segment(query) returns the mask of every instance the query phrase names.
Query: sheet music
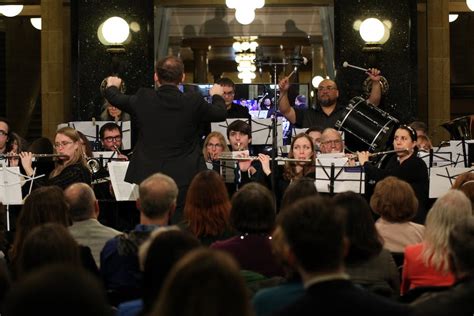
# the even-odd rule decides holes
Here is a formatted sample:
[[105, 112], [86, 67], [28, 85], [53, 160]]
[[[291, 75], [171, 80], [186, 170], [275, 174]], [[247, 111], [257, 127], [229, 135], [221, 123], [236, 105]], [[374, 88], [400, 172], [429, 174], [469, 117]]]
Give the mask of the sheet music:
[[458, 176], [467, 172], [474, 172], [474, 168], [465, 168], [443, 167], [433, 167], [429, 169], [430, 175], [429, 194], [429, 198], [438, 198], [444, 194], [450, 189]]
[[73, 121], [71, 122], [59, 124], [57, 128], [59, 129], [63, 127], [71, 127], [81, 132], [86, 136], [88, 140], [92, 142], [96, 140], [96, 125], [99, 126], [99, 130], [104, 124], [112, 122], [122, 127], [122, 135], [123, 133], [122, 142], [122, 147], [125, 151], [131, 149], [131, 121], [120, 121], [116, 122], [112, 121]]
[[108, 163], [108, 168], [113, 189], [117, 201], [124, 201], [135, 200], [139, 197], [138, 192], [138, 185], [129, 183], [124, 181], [124, 180], [129, 163], [128, 161], [113, 161]]
[[[272, 145], [273, 134], [272, 133], [272, 128], [273, 124], [272, 119], [252, 119], [252, 125], [251, 123], [252, 133], [252, 144], [257, 145]], [[277, 146], [283, 146], [283, 135], [282, 118], [278, 116], [277, 121]]]
[[347, 191], [351, 191], [363, 194], [365, 193], [365, 172], [360, 166], [352, 167], [347, 166], [347, 157], [339, 158], [323, 158], [322, 160], [318, 157], [316, 161], [316, 177], [315, 184], [318, 192], [324, 192], [328, 193], [331, 192], [331, 164], [334, 163], [333, 193], [338, 193]]
[[19, 167], [4, 167], [4, 166], [0, 168], [0, 200], [3, 205], [22, 205], [23, 203], [21, 188], [22, 178], [20, 175]]

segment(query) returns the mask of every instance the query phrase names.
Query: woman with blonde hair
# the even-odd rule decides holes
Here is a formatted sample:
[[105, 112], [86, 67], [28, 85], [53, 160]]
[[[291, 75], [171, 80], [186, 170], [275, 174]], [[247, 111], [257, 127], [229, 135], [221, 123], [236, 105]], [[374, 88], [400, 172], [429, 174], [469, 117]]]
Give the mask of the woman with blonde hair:
[[[91, 185], [91, 174], [85, 160], [81, 143], [81, 139], [77, 131], [69, 127], [63, 127], [56, 132], [54, 146], [57, 154], [62, 155], [62, 156], [55, 160], [55, 167], [48, 177], [44, 177], [34, 180], [35, 185], [38, 186], [57, 185], [63, 189], [74, 183], [83, 182]], [[32, 167], [32, 162], [33, 154], [30, 152], [21, 152], [20, 154], [21, 162], [27, 176], [33, 176], [35, 173]]]
[[220, 160], [219, 156], [224, 152], [228, 152], [229, 150], [224, 136], [220, 132], [214, 131], [209, 133], [204, 142], [202, 152], [207, 165], [208, 169], [214, 170], [220, 172]]
[[472, 217], [472, 212], [471, 203], [464, 193], [457, 190], [450, 190], [444, 195], [437, 199], [427, 216], [426, 225], [423, 241], [420, 243], [406, 247], [404, 258], [405, 258], [402, 279], [401, 294], [404, 295], [411, 289], [422, 286], [450, 286], [454, 283], [455, 277], [450, 271], [448, 249], [448, 237], [453, 227], [458, 223]]

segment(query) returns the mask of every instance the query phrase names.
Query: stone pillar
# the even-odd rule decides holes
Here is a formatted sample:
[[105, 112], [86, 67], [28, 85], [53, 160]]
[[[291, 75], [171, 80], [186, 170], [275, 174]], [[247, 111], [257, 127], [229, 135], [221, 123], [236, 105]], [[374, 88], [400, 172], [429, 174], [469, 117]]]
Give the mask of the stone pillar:
[[64, 102], [64, 84], [63, 80], [64, 76], [63, 25], [63, 8], [62, 1], [52, 0], [41, 0], [42, 29], [41, 36], [41, 70], [42, 112], [42, 132], [43, 136], [53, 138], [58, 124], [66, 121]]
[[192, 47], [193, 54], [194, 58], [194, 73], [193, 82], [196, 83], [207, 83], [208, 81], [207, 74], [208, 76], [208, 71], [207, 58], [208, 48], [198, 47]]
[[449, 23], [447, 17], [449, 13], [449, 0], [434, 0], [427, 3], [427, 39], [428, 47], [427, 51], [428, 85], [428, 126], [433, 139], [432, 140], [435, 145], [441, 141], [449, 139], [449, 134], [442, 128], [439, 125], [450, 120], [450, 42]]

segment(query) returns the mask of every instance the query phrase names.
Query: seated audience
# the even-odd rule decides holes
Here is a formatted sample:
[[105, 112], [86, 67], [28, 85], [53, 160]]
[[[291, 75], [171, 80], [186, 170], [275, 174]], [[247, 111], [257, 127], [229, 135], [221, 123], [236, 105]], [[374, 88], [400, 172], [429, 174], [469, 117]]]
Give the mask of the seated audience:
[[405, 250], [401, 294], [404, 295], [410, 290], [418, 287], [427, 286], [448, 286], [452, 285], [454, 281], [454, 276], [449, 272], [448, 243], [448, 237], [450, 232], [458, 221], [465, 221], [473, 215], [470, 201], [462, 192], [455, 190], [451, 190], [437, 199], [428, 213], [425, 227], [424, 238], [422, 242], [414, 245], [407, 246]]
[[169, 226], [167, 227], [161, 227], [153, 231], [149, 239], [140, 246], [139, 253], [140, 268], [143, 272], [143, 277], [142, 288], [143, 292], [142, 299], [126, 302], [119, 305], [117, 316], [149, 315], [159, 296], [163, 285], [167, 276], [177, 261], [190, 251], [199, 247], [200, 243], [198, 239], [186, 232], [181, 231], [175, 226]]
[[72, 217], [73, 223], [69, 228], [69, 231], [76, 241], [80, 244], [90, 247], [95, 261], [98, 267], [100, 267], [100, 253], [107, 241], [120, 234], [121, 232], [101, 224], [98, 220], [100, 211], [99, 204], [91, 187], [84, 183], [75, 183], [68, 187], [64, 192], [65, 197], [68, 204], [70, 213]]
[[275, 214], [275, 206], [272, 194], [267, 188], [260, 184], [256, 183], [251, 183], [246, 185], [233, 196], [230, 219], [233, 227], [237, 232], [237, 236], [221, 241], [217, 241], [209, 247], [225, 251], [231, 254], [237, 261], [240, 265], [241, 269], [256, 272], [267, 277], [279, 276], [283, 276], [283, 271], [272, 252], [271, 247], [271, 232], [274, 226]]
[[251, 316], [252, 312], [243, 280], [240, 275], [238, 265], [232, 257], [224, 253], [207, 249], [200, 249], [192, 251], [179, 260], [170, 272], [161, 291], [158, 301], [151, 315], [156, 316], [193, 316], [197, 315], [216, 316], [224, 315], [229, 316]]
[[301, 274], [306, 292], [302, 297], [283, 309], [275, 315], [328, 315], [346, 315], [350, 314], [365, 315], [407, 315], [409, 311], [407, 307], [371, 293], [353, 284], [345, 272], [344, 265], [345, 240], [344, 235], [344, 217], [341, 211], [329, 200], [319, 196], [306, 198], [298, 202], [279, 214], [274, 235], [280, 234], [282, 236], [274, 239], [284, 251], [287, 262]]
[[215, 241], [229, 238], [233, 236], [234, 234], [230, 224], [230, 213], [231, 205], [226, 187], [222, 178], [217, 172], [210, 170], [206, 170], [199, 173], [194, 177], [187, 192], [184, 210], [184, 221], [180, 226], [189, 231], [196, 237], [200, 239], [203, 245], [209, 245]]
[[167, 226], [172, 215], [175, 209], [178, 192], [177, 186], [173, 179], [161, 173], [157, 173], [149, 177], [142, 182], [139, 187], [139, 197], [137, 200], [137, 207], [140, 212], [140, 223], [132, 231], [117, 236], [109, 240], [105, 245], [100, 255], [100, 260], [101, 272], [106, 288], [115, 294], [112, 304], [116, 304], [127, 300], [139, 298], [140, 293], [142, 278], [138, 262], [138, 248], [150, 235], [152, 231], [159, 227]]
[[398, 253], [403, 252], [406, 246], [422, 242], [424, 230], [424, 226], [411, 221], [416, 214], [418, 206], [418, 202], [413, 189], [408, 183], [393, 176], [389, 176], [376, 184], [374, 192], [370, 200], [370, 205], [373, 211], [381, 217], [375, 223], [378, 232], [384, 241], [384, 248], [394, 253]]
[[396, 265], [390, 252], [383, 248], [383, 241], [376, 229], [369, 205], [361, 195], [350, 191], [337, 194], [334, 198], [335, 204], [341, 208], [345, 216], [346, 224], [345, 228], [349, 246], [347, 253], [344, 260], [346, 271], [354, 283], [362, 286], [373, 292], [387, 297], [398, 298], [400, 289], [400, 276]]
[[281, 207], [280, 209], [283, 210], [290, 206], [298, 200], [306, 197], [313, 196], [317, 196], [318, 192], [315, 185], [315, 180], [311, 178], [305, 177], [300, 177], [291, 182], [287, 189], [286, 189], [282, 198]]
[[465, 193], [468, 198], [470, 199], [472, 206], [473, 210], [474, 208], [474, 172], [470, 172], [464, 173], [458, 176], [452, 186], [452, 189], [456, 189], [461, 191]]
[[474, 311], [474, 275], [474, 218], [471, 217], [463, 221], [458, 222], [450, 232], [448, 240], [448, 253], [450, 270], [455, 277], [455, 283], [450, 289], [437, 293], [435, 293], [426, 298], [418, 300], [414, 305], [415, 311], [414, 315], [421, 316], [462, 315], [472, 315]]

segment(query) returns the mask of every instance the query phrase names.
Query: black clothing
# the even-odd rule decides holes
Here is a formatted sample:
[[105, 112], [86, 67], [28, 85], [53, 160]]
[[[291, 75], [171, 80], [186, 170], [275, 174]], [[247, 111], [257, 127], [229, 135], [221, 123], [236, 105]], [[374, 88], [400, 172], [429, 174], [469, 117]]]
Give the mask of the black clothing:
[[65, 189], [70, 185], [74, 183], [82, 182], [91, 185], [91, 175], [90, 171], [87, 167], [80, 163], [70, 165], [66, 166], [59, 174], [51, 178], [48, 178], [48, 175], [34, 180], [34, 186], [46, 186], [55, 185]]
[[394, 176], [409, 183], [412, 187], [419, 202], [418, 211], [413, 221], [417, 223], [424, 224], [427, 212], [428, 199], [429, 193], [429, 181], [428, 170], [425, 162], [414, 153], [401, 164], [400, 164], [396, 155], [390, 158], [384, 169], [380, 169], [374, 166], [369, 162], [364, 163], [364, 167], [366, 174], [366, 181], [374, 181], [376, 182], [388, 176]]
[[345, 110], [345, 106], [339, 105], [341, 104], [337, 104], [333, 111], [329, 116], [325, 114], [320, 105], [313, 109], [302, 109], [294, 108], [296, 117], [295, 126], [299, 128], [308, 128], [314, 126], [319, 126], [323, 128], [334, 128], [337, 120], [342, 119], [342, 115]]
[[248, 108], [234, 103], [232, 103], [230, 107], [227, 111], [227, 118], [251, 118]]
[[348, 280], [332, 280], [314, 284], [307, 289], [305, 295], [289, 306], [275, 314], [282, 316], [286, 315], [290, 316], [309, 315], [382, 315], [386, 316], [393, 315], [411, 315], [409, 307], [389, 300], [371, 293], [363, 289], [354, 286], [352, 282]]

